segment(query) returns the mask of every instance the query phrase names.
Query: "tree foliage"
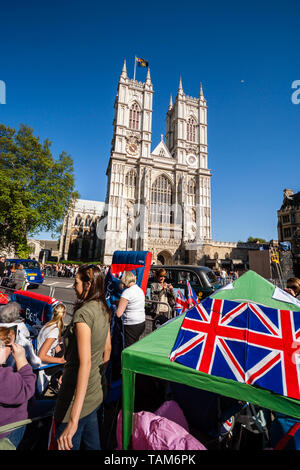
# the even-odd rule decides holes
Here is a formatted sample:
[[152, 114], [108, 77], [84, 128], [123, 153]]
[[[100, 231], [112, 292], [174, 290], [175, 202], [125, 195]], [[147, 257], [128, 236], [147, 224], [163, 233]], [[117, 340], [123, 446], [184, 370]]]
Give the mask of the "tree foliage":
[[251, 236], [250, 236], [247, 241], [247, 242], [252, 243], [267, 243], [267, 241], [265, 239], [261, 238], [255, 238]]
[[51, 142], [47, 139], [42, 143], [33, 134], [33, 129], [22, 124], [18, 131], [0, 124], [0, 248], [13, 247], [19, 256], [28, 253], [27, 237], [32, 236], [42, 230], [55, 232], [59, 226], [69, 206], [79, 196], [74, 190], [75, 181], [73, 171], [73, 159], [63, 151], [56, 160], [52, 157], [51, 148]]

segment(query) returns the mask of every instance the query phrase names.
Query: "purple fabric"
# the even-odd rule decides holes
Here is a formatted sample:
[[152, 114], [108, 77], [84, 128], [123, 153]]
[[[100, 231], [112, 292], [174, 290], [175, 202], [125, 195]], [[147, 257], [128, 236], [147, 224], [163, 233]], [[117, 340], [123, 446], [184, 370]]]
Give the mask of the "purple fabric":
[[165, 418], [176, 423], [182, 427], [188, 432], [189, 432], [189, 428], [188, 423], [186, 419], [182, 410], [176, 401], [172, 400], [163, 403], [161, 407], [157, 410], [156, 410], [154, 414]]
[[[154, 413], [143, 411], [133, 414], [133, 422], [132, 445], [132, 450], [207, 450], [202, 444], [188, 432], [188, 425], [184, 416], [181, 410], [176, 402], [166, 402]], [[122, 450], [122, 411], [120, 411], [117, 423], [117, 436], [118, 450]], [[165, 414], [168, 418], [163, 416]]]
[[[32, 370], [32, 368], [28, 363], [17, 372], [13, 371], [12, 367], [0, 367], [0, 426], [2, 426], [22, 420], [27, 419], [28, 415], [27, 409], [28, 401], [35, 393], [35, 385], [36, 377]], [[0, 434], [0, 439], [8, 435], [10, 433]]]

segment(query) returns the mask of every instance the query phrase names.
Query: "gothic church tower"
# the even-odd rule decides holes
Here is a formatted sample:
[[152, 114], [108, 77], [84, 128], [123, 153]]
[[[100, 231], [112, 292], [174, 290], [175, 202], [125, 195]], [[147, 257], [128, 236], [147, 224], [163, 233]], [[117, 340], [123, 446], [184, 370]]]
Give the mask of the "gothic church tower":
[[[176, 163], [177, 173], [182, 180], [182, 196], [180, 202], [185, 208], [184, 212], [183, 241], [196, 240], [198, 244], [211, 239], [211, 198], [210, 183], [211, 173], [207, 166], [207, 104], [203, 94], [202, 84], [200, 88], [199, 98], [194, 98], [184, 94], [181, 77], [174, 106], [171, 97], [168, 111], [166, 119], [166, 143], [169, 150]], [[189, 228], [192, 220], [196, 222], [196, 226], [192, 226], [192, 233]]]
[[[128, 78], [126, 67], [125, 61], [118, 85], [118, 91], [115, 103], [115, 114], [113, 124], [113, 134], [111, 155], [107, 170], [108, 180], [106, 202], [106, 232], [103, 257], [104, 263], [110, 263], [114, 250], [144, 249], [141, 242], [142, 237], [137, 235], [132, 239], [131, 234], [133, 230], [134, 222], [142, 196], [141, 182], [143, 174], [143, 161], [148, 161], [151, 150], [153, 89], [149, 68], [145, 84]], [[140, 227], [140, 235], [144, 228]]]
[[174, 105], [171, 97], [166, 119], [166, 143], [163, 136], [157, 146], [151, 152], [153, 88], [149, 69], [144, 83], [128, 78], [125, 61], [119, 81], [115, 106], [111, 154], [107, 170], [108, 184], [103, 224], [106, 230], [102, 253], [104, 264], [110, 264], [114, 250], [150, 250], [153, 254], [153, 261], [165, 264], [194, 263], [201, 245], [211, 239], [210, 188], [210, 171], [207, 166], [207, 107], [201, 86], [199, 97], [193, 98], [184, 94], [181, 78]]

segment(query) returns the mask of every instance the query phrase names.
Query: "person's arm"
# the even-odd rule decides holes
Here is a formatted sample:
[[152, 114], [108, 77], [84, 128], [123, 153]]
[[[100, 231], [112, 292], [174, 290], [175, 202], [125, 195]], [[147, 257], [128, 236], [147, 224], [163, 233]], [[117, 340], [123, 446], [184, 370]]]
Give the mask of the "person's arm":
[[167, 289], [167, 295], [175, 300], [176, 298], [174, 290], [172, 284], [169, 284], [169, 287]]
[[61, 435], [58, 440], [58, 450], [69, 450], [73, 447], [72, 443], [72, 439], [78, 427], [78, 422], [86, 394], [91, 367], [91, 328], [85, 323], [76, 323], [75, 331], [76, 333], [78, 354], [79, 360], [79, 365], [75, 395], [73, 404], [70, 415], [70, 419], [67, 426]]
[[108, 362], [110, 358], [112, 346], [111, 348], [111, 337], [110, 330], [109, 328], [108, 332], [104, 348], [103, 359], [104, 364], [108, 363]]
[[2, 368], [3, 376], [0, 377], [2, 382], [1, 387], [0, 401], [8, 406], [19, 405], [29, 400], [34, 395], [35, 387], [36, 377], [32, 370], [32, 367], [29, 365], [25, 355], [25, 349], [18, 344], [14, 343], [11, 346], [13, 356], [16, 362], [17, 372], [13, 372], [12, 367]]
[[296, 297], [294, 290], [290, 288], [284, 288], [283, 290], [285, 291], [294, 297]]
[[54, 357], [47, 354], [53, 343], [55, 342], [56, 338], [47, 338], [40, 349], [38, 356], [44, 364], [45, 363], [59, 363], [63, 364], [66, 362], [64, 358], [65, 357]]
[[120, 299], [116, 313], [117, 317], [120, 318], [124, 313], [126, 309], [128, 304], [128, 300], [122, 297]]
[[152, 283], [150, 287], [151, 291], [151, 299], [154, 300], [158, 300], [158, 299], [162, 293], [163, 289], [160, 289], [160, 285], [157, 283]]

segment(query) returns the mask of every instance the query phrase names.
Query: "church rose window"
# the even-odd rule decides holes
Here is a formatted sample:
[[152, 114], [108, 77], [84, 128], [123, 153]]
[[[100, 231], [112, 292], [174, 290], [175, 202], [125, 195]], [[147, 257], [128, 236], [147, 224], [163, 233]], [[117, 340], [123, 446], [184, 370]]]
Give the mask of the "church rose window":
[[129, 116], [129, 128], [135, 130], [139, 130], [140, 111], [138, 106], [135, 102], [131, 107], [130, 109]]
[[165, 177], [161, 175], [155, 181], [152, 186], [151, 195], [151, 201], [150, 218], [151, 222], [158, 223], [172, 223], [172, 214], [171, 210], [172, 206], [172, 186], [169, 180]]
[[187, 122], [187, 140], [191, 142], [195, 142], [196, 140], [196, 125], [195, 120], [191, 117], [190, 117]]

